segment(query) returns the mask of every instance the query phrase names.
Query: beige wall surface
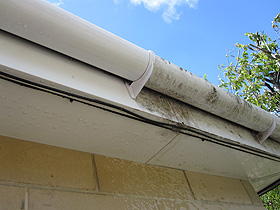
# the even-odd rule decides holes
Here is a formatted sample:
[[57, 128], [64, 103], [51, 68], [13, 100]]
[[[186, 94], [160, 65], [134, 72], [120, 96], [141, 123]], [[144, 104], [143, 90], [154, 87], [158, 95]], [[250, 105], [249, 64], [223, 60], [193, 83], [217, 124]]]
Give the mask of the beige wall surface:
[[60, 210], [64, 209], [71, 210], [106, 210], [119, 209], [136, 210], [140, 209], [169, 210], [175, 209], [186, 210], [235, 210], [239, 209], [250, 210], [259, 210], [264, 209], [255, 191], [248, 181], [216, 176], [155, 166], [76, 151], [0, 136], [0, 210]]

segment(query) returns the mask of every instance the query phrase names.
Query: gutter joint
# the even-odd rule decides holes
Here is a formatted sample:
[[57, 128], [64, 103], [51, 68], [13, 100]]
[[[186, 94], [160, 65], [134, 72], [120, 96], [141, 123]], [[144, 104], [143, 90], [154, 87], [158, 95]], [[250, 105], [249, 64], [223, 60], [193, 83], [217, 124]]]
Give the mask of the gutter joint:
[[276, 118], [272, 113], [272, 123], [271, 125], [266, 131], [260, 132], [257, 133], [256, 137], [261, 144], [264, 144], [262, 143], [268, 139], [266, 138], [270, 138], [268, 137], [273, 133], [276, 128], [276, 119], [274, 118]]
[[149, 51], [149, 62], [147, 67], [143, 75], [137, 80], [130, 83], [126, 81], [125, 82], [126, 87], [129, 93], [131, 98], [135, 99], [142, 89], [150, 77], [152, 73], [153, 69], [153, 64], [155, 60], [155, 54], [151, 51]]

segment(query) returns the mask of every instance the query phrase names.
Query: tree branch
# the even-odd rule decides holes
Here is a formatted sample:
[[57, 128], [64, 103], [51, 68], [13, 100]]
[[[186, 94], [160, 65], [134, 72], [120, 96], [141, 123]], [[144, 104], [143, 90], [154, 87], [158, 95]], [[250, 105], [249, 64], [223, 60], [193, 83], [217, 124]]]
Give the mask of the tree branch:
[[271, 85], [265, 82], [265, 86], [269, 88], [271, 92], [275, 93], [275, 90], [270, 86]]

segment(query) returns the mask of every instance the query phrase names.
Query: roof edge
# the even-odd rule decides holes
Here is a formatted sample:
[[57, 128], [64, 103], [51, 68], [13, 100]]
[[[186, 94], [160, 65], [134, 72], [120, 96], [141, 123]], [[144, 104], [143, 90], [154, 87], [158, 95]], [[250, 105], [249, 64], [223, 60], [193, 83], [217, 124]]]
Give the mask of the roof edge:
[[[149, 52], [72, 14], [45, 1], [39, 0], [23, 0], [19, 1], [0, 1], [0, 12], [3, 18], [0, 19], [0, 25], [1, 29], [74, 58], [119, 76], [130, 81], [137, 81], [146, 71], [150, 65], [149, 56]], [[271, 130], [271, 138], [280, 141], [280, 119], [275, 117], [275, 130], [271, 129], [274, 122], [274, 117], [269, 113], [208, 82], [161, 58], [156, 56], [152, 71], [153, 71], [145, 86], [173, 98], [194, 106], [225, 119], [238, 124], [262, 134], [267, 131]], [[268, 132], [265, 137], [270, 137]]]

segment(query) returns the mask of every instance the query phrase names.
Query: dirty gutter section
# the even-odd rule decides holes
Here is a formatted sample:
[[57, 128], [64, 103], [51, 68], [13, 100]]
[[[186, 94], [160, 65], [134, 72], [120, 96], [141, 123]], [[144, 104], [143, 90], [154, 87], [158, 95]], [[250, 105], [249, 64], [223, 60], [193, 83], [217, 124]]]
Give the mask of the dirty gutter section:
[[266, 132], [273, 124], [274, 121], [277, 127], [272, 131], [270, 137], [276, 140], [280, 141], [280, 119], [260, 108], [252, 104], [205, 80], [161, 58], [156, 55], [153, 72], [145, 86], [166, 95], [191, 105], [215, 115], [233, 122], [257, 132]]

